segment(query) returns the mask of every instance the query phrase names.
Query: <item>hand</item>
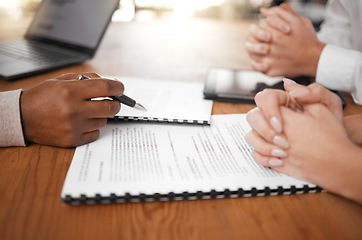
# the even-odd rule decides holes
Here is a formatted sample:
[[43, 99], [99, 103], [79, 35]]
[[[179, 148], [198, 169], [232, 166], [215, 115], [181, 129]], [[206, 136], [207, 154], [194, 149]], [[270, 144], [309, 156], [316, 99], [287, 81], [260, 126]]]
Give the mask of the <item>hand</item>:
[[[246, 48], [251, 58], [268, 54], [270, 49], [270, 43], [272, 43], [272, 33], [269, 28], [273, 28], [287, 35], [291, 33], [291, 26], [285, 21], [281, 18], [275, 13], [273, 14], [275, 8], [279, 7], [274, 7], [269, 9], [262, 8], [260, 11], [263, 15], [267, 17], [266, 19], [261, 19], [259, 25], [252, 24], [249, 29], [248, 36], [247, 34]], [[296, 15], [298, 14], [286, 4], [282, 4], [281, 7], [293, 14]], [[265, 66], [268, 64], [264, 64], [261, 71], [266, 71], [269, 66]], [[256, 64], [252, 61], [254, 66]], [[266, 25], [266, 28], [262, 27]]]
[[[282, 164], [276, 166], [270, 163], [272, 159], [253, 152], [254, 159], [264, 165], [286, 174], [318, 185], [329, 191], [333, 192], [362, 203], [362, 194], [360, 190], [362, 186], [360, 179], [362, 167], [361, 157], [362, 149], [352, 143], [348, 137], [345, 129], [341, 123], [326, 106], [319, 104], [311, 104], [304, 106], [304, 112], [297, 112], [285, 107], [281, 107], [281, 113], [285, 124], [284, 131], [285, 135], [289, 142], [290, 146], [287, 151], [287, 157], [282, 159]], [[279, 158], [273, 161], [281, 161]]]
[[99, 137], [99, 129], [105, 125], [107, 121], [107, 117], [111, 117], [118, 113], [120, 109], [120, 102], [111, 100], [91, 101], [91, 98], [112, 96], [113, 95], [119, 96], [123, 94], [124, 88], [123, 83], [113, 80], [105, 79], [94, 73], [83, 74], [90, 78], [86, 80], [76, 80], [78, 74], [66, 74], [56, 78], [41, 83], [23, 92], [21, 98], [21, 113], [25, 140], [41, 144], [65, 147], [72, 147], [84, 144], [93, 141]]
[[[263, 15], [268, 17], [261, 21], [259, 27], [253, 26], [252, 27], [246, 43], [246, 48], [252, 60], [252, 65], [255, 70], [263, 72], [271, 76], [293, 76], [302, 75], [315, 76], [318, 64], [319, 57], [325, 45], [325, 44], [319, 41], [314, 30], [311, 22], [295, 13], [288, 5], [282, 5], [285, 7], [277, 7], [262, 10]], [[271, 35], [271, 37], [266, 36]]]
[[[246, 141], [252, 146], [257, 153], [264, 156], [281, 158], [287, 156], [285, 150], [289, 148], [290, 145], [286, 137], [283, 132], [284, 128], [283, 119], [281, 113], [281, 107], [285, 106], [296, 112], [304, 112], [304, 106], [315, 103], [320, 103], [327, 107], [338, 121], [343, 125], [343, 115], [341, 102], [338, 96], [318, 84], [312, 84], [307, 87], [300, 85], [289, 79], [284, 79], [284, 87], [287, 91], [275, 90], [265, 90], [257, 94], [255, 98], [255, 101], [258, 107], [247, 114], [247, 119], [253, 130], [246, 135]], [[281, 164], [281, 161], [272, 160], [277, 164]]]

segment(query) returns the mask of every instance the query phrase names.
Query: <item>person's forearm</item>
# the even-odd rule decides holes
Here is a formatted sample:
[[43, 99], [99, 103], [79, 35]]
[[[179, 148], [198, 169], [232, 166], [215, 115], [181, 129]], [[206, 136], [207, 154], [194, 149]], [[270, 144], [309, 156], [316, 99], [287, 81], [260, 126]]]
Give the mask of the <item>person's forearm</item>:
[[362, 148], [359, 147], [351, 142], [346, 143], [335, 148], [336, 152], [332, 155], [334, 155], [333, 159], [331, 159], [330, 164], [326, 166], [326, 170], [328, 170], [323, 173], [321, 172], [314, 176], [313, 182], [319, 186], [330, 192], [337, 194], [362, 204], [362, 183], [361, 179], [362, 167]]
[[362, 190], [361, 192], [362, 186], [361, 176], [362, 170], [362, 149], [356, 145], [352, 146], [354, 147], [345, 150], [345, 158], [343, 159], [344, 163], [342, 166], [343, 169], [338, 177], [341, 183], [340, 187], [335, 192], [347, 198], [355, 201], [362, 204]]
[[354, 115], [348, 116], [344, 118], [344, 123], [347, 133], [349, 137], [354, 143], [359, 145], [362, 146], [362, 114], [358, 114], [360, 115]]

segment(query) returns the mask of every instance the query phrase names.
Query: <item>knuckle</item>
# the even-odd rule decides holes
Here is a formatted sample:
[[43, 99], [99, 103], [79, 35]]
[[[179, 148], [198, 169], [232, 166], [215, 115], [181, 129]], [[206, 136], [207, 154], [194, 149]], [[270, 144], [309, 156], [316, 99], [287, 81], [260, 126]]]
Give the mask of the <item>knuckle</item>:
[[74, 105], [69, 101], [64, 101], [59, 111], [60, 111], [60, 115], [62, 116], [64, 122], [62, 123], [66, 124], [68, 123], [70, 124], [72, 120], [73, 119], [75, 118], [77, 114], [77, 110]]
[[78, 145], [79, 145], [79, 138], [72, 134], [67, 134], [63, 139], [62, 146], [65, 147], [74, 147]]
[[105, 109], [105, 114], [107, 117], [111, 117], [118, 113], [120, 109], [120, 103], [116, 101], [104, 101], [103, 104], [102, 109]]
[[274, 31], [273, 35], [273, 39], [275, 43], [276, 42], [282, 41], [284, 36], [283, 37], [283, 33], [282, 35], [279, 31]]
[[91, 78], [101, 78], [101, 77], [98, 73], [92, 72], [86, 72], [82, 74], [84, 75]]
[[92, 132], [87, 134], [88, 135], [84, 135], [86, 136], [82, 139], [81, 144], [84, 144], [95, 141], [97, 138], [98, 140], [99, 134], [100, 136], [100, 131], [98, 130], [96, 130]]
[[253, 150], [252, 155], [253, 159], [255, 160], [264, 166], [267, 166], [267, 162], [265, 157], [264, 157], [255, 150]]
[[104, 119], [100, 119], [96, 127], [98, 129], [103, 127], [107, 124], [107, 120], [105, 117]]
[[259, 111], [261, 110], [257, 107], [251, 110], [247, 113], [246, 118], [249, 123], [253, 121], [255, 114], [257, 114], [258, 110]]
[[259, 146], [258, 145], [257, 151], [261, 153], [261, 154], [270, 155], [272, 150], [270, 148], [267, 144], [263, 144]]
[[106, 80], [103, 80], [99, 83], [101, 84], [101, 88], [103, 88], [104, 92], [108, 93], [109, 91], [110, 93], [111, 87], [111, 86], [110, 82]]
[[318, 83], [312, 83], [310, 86], [311, 90], [312, 88], [314, 92], [318, 94], [321, 94], [325, 89], [323, 86]]
[[246, 142], [250, 145], [251, 145], [252, 131], [251, 131], [247, 133], [244, 138]]
[[100, 136], [100, 132], [101, 131], [97, 130], [93, 132], [91, 136], [87, 139], [87, 143], [95, 141], [97, 138], [98, 140], [99, 134]]
[[276, 135], [275, 131], [270, 128], [272, 127], [267, 126], [269, 127], [265, 127], [263, 130], [263, 138], [267, 140], [266, 141], [270, 142], [271, 143], [272, 143], [274, 138]]
[[64, 120], [62, 126], [63, 131], [63, 135], [67, 136], [67, 138], [69, 138], [73, 136], [74, 136], [75, 132], [74, 131], [74, 126], [70, 121], [66, 120]]
[[66, 105], [66, 107], [69, 107], [69, 105], [73, 105], [73, 98], [77, 96], [73, 87], [72, 84], [68, 84], [68, 82], [66, 82], [58, 84], [58, 88], [56, 91], [58, 96], [58, 100], [64, 105]]
[[78, 75], [74, 73], [65, 73], [67, 74], [63, 74], [59, 76], [55, 77], [55, 79], [59, 79], [68, 80], [76, 79], [76, 78]]
[[255, 101], [257, 104], [257, 105], [262, 102], [269, 98], [273, 93], [274, 92], [270, 89], [267, 88], [259, 92], [255, 95]]
[[122, 95], [124, 92], [125, 88], [123, 83], [119, 81], [116, 81], [116, 83], [119, 88], [120, 94], [118, 95]]
[[276, 19], [274, 15], [270, 16], [268, 16], [265, 20], [268, 24], [272, 26], [276, 26]]
[[321, 116], [325, 115], [325, 113], [327, 109], [323, 104], [317, 103], [318, 104], [314, 104], [313, 107], [313, 108], [315, 112], [315, 114], [320, 115], [318, 116], [323, 115]]

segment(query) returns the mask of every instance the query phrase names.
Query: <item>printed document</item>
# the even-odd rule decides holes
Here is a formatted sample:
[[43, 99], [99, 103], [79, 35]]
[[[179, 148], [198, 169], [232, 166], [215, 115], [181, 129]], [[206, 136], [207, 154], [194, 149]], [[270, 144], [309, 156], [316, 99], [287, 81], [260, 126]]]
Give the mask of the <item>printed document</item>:
[[223, 191], [227, 189], [233, 191], [241, 188], [245, 190], [283, 187], [288, 188], [292, 186], [301, 187], [307, 183], [280, 173], [261, 165], [251, 157], [252, 148], [245, 142], [244, 137], [250, 129], [244, 114], [232, 114], [228, 115], [212, 115], [211, 125], [195, 125], [160, 123], [124, 122], [107, 124], [101, 131], [99, 139], [86, 145], [77, 147], [72, 163], [68, 172], [62, 193], [62, 198], [68, 195], [76, 198], [83, 194], [89, 197], [93, 197], [97, 194], [108, 197], [111, 193], [120, 196], [127, 193], [134, 195], [142, 194], [196, 192]]

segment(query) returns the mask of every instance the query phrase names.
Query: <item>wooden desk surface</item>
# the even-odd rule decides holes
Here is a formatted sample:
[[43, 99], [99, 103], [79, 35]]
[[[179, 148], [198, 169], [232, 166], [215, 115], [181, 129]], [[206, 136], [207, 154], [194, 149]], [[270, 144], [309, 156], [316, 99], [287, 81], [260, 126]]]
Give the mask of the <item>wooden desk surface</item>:
[[[209, 200], [182, 201], [73, 206], [61, 203], [60, 195], [65, 177], [74, 153], [74, 148], [67, 149], [34, 144], [24, 147], [0, 148], [0, 239], [171, 239], [362, 239], [362, 206], [350, 201], [329, 193]], [[208, 20], [196, 20], [191, 22], [178, 22], [174, 23], [163, 21], [148, 23], [112, 23], [95, 57], [85, 64], [71, 67], [13, 82], [0, 81], [0, 91], [22, 88], [25, 89], [45, 80], [64, 73], [95, 71], [101, 74], [172, 80], [194, 81], [203, 82], [208, 67], [223, 66], [231, 68], [249, 68], [248, 57], [243, 47], [249, 22], [223, 22]], [[9, 24], [3, 21], [0, 25], [0, 40], [20, 36], [24, 33], [28, 22], [22, 22]], [[214, 103], [213, 114], [244, 113], [253, 108], [253, 105], [222, 103]], [[349, 97], [345, 114], [362, 113], [362, 107], [354, 105]]]

